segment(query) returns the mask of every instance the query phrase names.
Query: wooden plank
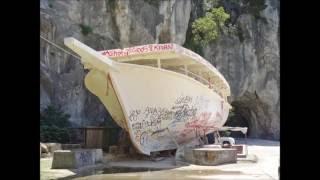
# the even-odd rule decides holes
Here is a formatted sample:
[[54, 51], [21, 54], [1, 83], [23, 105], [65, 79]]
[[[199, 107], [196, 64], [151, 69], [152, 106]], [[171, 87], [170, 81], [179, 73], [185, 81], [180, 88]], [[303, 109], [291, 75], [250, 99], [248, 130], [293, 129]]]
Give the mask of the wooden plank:
[[87, 148], [102, 148], [103, 144], [103, 129], [87, 129], [87, 136], [86, 140]]

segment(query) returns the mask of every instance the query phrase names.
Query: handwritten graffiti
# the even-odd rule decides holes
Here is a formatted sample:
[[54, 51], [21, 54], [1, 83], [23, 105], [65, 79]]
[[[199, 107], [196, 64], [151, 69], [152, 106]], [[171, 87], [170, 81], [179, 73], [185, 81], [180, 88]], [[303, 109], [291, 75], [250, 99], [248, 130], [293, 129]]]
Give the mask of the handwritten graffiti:
[[172, 114], [173, 113], [168, 110], [164, 108], [146, 107], [143, 111], [139, 110], [135, 110], [131, 111], [129, 115], [129, 119], [132, 123], [132, 129], [134, 130], [138, 130], [148, 128], [155, 129], [159, 129], [162, 121], [165, 120], [171, 119]]
[[[177, 147], [172, 139], [173, 138], [179, 143], [186, 143], [198, 136], [195, 130], [203, 132], [207, 132], [211, 130], [210, 128], [215, 127], [221, 120], [221, 114], [223, 111], [223, 103], [213, 104], [210, 100], [205, 97], [199, 96], [194, 97], [188, 96], [182, 96], [173, 101], [172, 106], [167, 108], [161, 107], [154, 107], [148, 106], [142, 109], [134, 109], [129, 112], [129, 119], [133, 132], [133, 136], [136, 142], [144, 149], [165, 149], [171, 147]], [[164, 129], [168, 128], [170, 129], [170, 133]], [[198, 112], [201, 108], [202, 112]], [[212, 111], [214, 110], [218, 110], [218, 112]]]
[[133, 122], [137, 120], [137, 116], [142, 112], [139, 110], [135, 110], [131, 111], [131, 112], [129, 116], [129, 120]]
[[168, 119], [172, 116], [170, 115], [173, 113], [168, 110], [164, 108], [157, 108], [147, 107], [144, 112], [145, 116], [145, 118], [159, 121]]
[[188, 96], [182, 96], [184, 97], [179, 97], [175, 102], [175, 104], [190, 103], [192, 101], [192, 97]]
[[138, 122], [137, 123], [133, 123], [132, 125], [132, 129], [135, 130], [142, 129], [142, 123]]
[[187, 104], [184, 104], [180, 106], [175, 106], [171, 109], [175, 110], [174, 117], [175, 121], [173, 122], [181, 122], [181, 121], [185, 122], [190, 118], [195, 116], [197, 111], [197, 109], [193, 107], [191, 107]]
[[120, 49], [115, 49], [103, 51], [101, 51], [102, 55], [108, 56], [109, 57], [117, 57], [133, 55], [146, 53], [153, 52], [160, 52], [164, 51], [173, 50], [174, 48], [174, 44], [151, 44], [149, 45], [137, 46], [128, 48]]
[[[161, 129], [161, 122], [168, 121], [174, 124], [176, 122], [184, 122], [195, 117], [196, 113], [197, 113], [197, 109], [192, 102], [193, 98], [189, 96], [181, 96], [175, 100], [173, 105], [171, 108], [151, 107], [146, 107], [145, 109], [141, 109], [131, 110], [129, 114], [129, 121], [133, 124], [131, 124], [134, 135], [135, 140], [142, 145], [146, 145], [146, 141], [149, 141], [147, 137], [153, 132]], [[158, 138], [165, 137], [162, 132], [162, 136], [158, 135], [152, 138]], [[150, 133], [148, 136], [145, 131], [149, 131]], [[179, 134], [178, 131], [173, 134]], [[176, 126], [170, 126], [173, 128]]]
[[195, 116], [197, 111], [197, 107], [196, 109], [192, 104], [192, 97], [188, 96], [178, 98], [175, 102], [175, 104], [172, 108], [172, 109], [174, 112], [174, 118], [173, 122], [184, 122], [189, 119]]
[[81, 165], [82, 164], [86, 165], [91, 163], [90, 159], [91, 161], [91, 157], [90, 154], [91, 156], [90, 152], [81, 152], [80, 155], [79, 159], [80, 158]]
[[152, 120], [142, 120], [142, 122], [137, 122], [132, 124], [132, 128], [133, 130], [137, 130], [144, 129], [150, 127], [158, 127], [155, 129], [159, 129], [158, 126], [161, 122], [162, 121]]

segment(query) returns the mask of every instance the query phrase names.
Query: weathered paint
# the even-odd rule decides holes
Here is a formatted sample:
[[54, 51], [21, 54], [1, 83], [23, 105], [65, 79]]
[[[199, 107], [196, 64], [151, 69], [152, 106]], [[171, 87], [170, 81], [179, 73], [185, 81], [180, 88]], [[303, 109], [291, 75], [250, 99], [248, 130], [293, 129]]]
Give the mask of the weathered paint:
[[[106, 61], [110, 68], [100, 67], [101, 52], [94, 52], [89, 47], [77, 46], [77, 43], [68, 46], [82, 56], [82, 62], [86, 64], [90, 64], [90, 70], [85, 79], [85, 84], [88, 89], [100, 99], [110, 113], [113, 118], [119, 125], [127, 130], [134, 145], [141, 153], [149, 155], [150, 152], [177, 148], [175, 141], [180, 144], [188, 143], [194, 139], [199, 133], [206, 134], [212, 132], [214, 128], [219, 128], [226, 122], [230, 107], [224, 97], [219, 95], [207, 86], [196, 80], [181, 73], [155, 67], [117, 62], [105, 57], [102, 62]], [[125, 52], [137, 54], [140, 51], [151, 51], [146, 48], [156, 49], [160, 51], [164, 51], [174, 47], [174, 45], [149, 46], [139, 46], [139, 48], [130, 48]], [[108, 51], [109, 55], [120, 56], [126, 56], [118, 50]], [[163, 47], [158, 49], [154, 47]], [[89, 55], [84, 54], [89, 52]]]

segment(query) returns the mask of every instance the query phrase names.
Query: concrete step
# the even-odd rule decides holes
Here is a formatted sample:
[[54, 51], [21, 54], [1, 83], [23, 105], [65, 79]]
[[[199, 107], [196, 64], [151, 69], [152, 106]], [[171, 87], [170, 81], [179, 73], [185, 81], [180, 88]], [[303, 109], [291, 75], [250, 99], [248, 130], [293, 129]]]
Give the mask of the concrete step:
[[76, 169], [81, 167], [93, 165], [102, 162], [103, 156], [102, 149], [76, 149], [72, 150], [60, 150], [54, 151], [53, 157], [52, 168], [53, 169]]
[[224, 148], [197, 148], [193, 149], [190, 149], [185, 151], [185, 157], [186, 161], [193, 164], [202, 165], [217, 165], [229, 163], [236, 163], [237, 161], [237, 151], [236, 149]]

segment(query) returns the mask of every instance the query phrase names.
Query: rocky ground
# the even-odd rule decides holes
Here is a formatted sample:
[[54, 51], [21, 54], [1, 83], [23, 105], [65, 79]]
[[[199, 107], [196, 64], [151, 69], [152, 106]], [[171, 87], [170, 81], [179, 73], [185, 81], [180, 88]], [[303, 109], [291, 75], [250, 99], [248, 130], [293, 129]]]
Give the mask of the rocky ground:
[[[74, 178], [79, 180], [90, 179], [217, 179], [221, 180], [230, 179], [247, 179], [245, 180], [254, 179], [278, 179], [278, 170], [280, 158], [280, 152], [279, 141], [273, 141], [254, 139], [248, 139], [247, 143], [248, 145], [249, 161], [242, 160], [238, 160], [238, 163], [215, 166], [205, 166], [191, 165], [178, 167], [173, 164], [173, 159], [168, 158], [159, 162], [149, 161], [125, 160], [114, 162], [109, 162], [103, 165], [88, 167], [77, 170], [68, 170], [64, 169], [60, 170], [54, 170], [50, 169], [52, 158], [45, 158], [41, 159], [41, 179], [57, 179], [66, 177], [68, 179]], [[110, 170], [110, 167], [118, 167], [113, 170]], [[117, 173], [122, 171], [130, 172], [128, 173]], [[242, 143], [244, 141], [239, 139], [238, 143]], [[252, 161], [255, 159], [255, 155], [257, 162]], [[102, 174], [104, 173], [110, 173], [108, 174]], [[88, 175], [90, 174], [96, 174], [94, 175]]]

